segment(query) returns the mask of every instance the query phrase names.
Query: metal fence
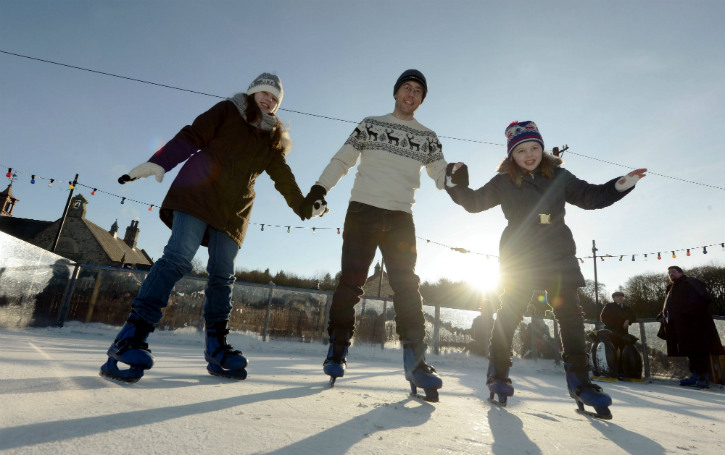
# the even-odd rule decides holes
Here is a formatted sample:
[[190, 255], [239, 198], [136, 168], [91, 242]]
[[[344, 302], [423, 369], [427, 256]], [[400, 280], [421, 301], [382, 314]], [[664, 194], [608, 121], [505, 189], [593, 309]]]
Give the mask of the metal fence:
[[[27, 327], [62, 326], [67, 320], [122, 326], [131, 308], [131, 304], [148, 272], [76, 263], [0, 232], [0, 327]], [[234, 286], [232, 297], [233, 308], [229, 325], [231, 330], [256, 334], [263, 340], [283, 339], [327, 343], [326, 327], [332, 292], [317, 290], [238, 282]], [[426, 321], [426, 341], [435, 354], [464, 353], [471, 355], [487, 355], [492, 316], [475, 311], [453, 309], [426, 302], [424, 309]], [[356, 330], [354, 343], [376, 344], [383, 348], [400, 348], [395, 329], [395, 316], [392, 299], [365, 296], [356, 307]], [[186, 276], [175, 285], [158, 330], [170, 330], [191, 327], [201, 331], [205, 327], [202, 315], [206, 278]], [[645, 377], [679, 378], [688, 374], [685, 358], [667, 358], [664, 341], [655, 336], [660, 324], [653, 319], [645, 319], [630, 330], [639, 340], [637, 348], [642, 352]], [[560, 361], [558, 327], [554, 320], [528, 316], [523, 319], [514, 337], [513, 351], [520, 357]], [[722, 357], [713, 363], [717, 379], [722, 383]], [[720, 317], [716, 322], [720, 335], [725, 334], [725, 321]], [[596, 329], [594, 321], [587, 321], [586, 330]]]

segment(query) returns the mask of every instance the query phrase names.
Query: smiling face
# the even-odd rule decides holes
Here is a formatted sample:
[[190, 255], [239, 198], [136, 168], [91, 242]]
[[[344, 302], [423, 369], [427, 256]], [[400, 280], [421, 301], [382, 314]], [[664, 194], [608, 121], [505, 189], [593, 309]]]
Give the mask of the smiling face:
[[543, 151], [540, 144], [534, 141], [527, 141], [529, 142], [524, 142], [515, 147], [511, 154], [514, 161], [517, 165], [529, 172], [531, 172], [537, 168], [542, 161]]
[[419, 83], [412, 81], [405, 81], [400, 87], [394, 97], [396, 101], [393, 115], [402, 120], [412, 120], [415, 112], [422, 103], [423, 99], [423, 87]]
[[261, 91], [253, 94], [254, 100], [257, 105], [263, 113], [268, 114], [274, 113], [278, 105], [278, 99], [274, 95], [269, 92], [265, 91]]

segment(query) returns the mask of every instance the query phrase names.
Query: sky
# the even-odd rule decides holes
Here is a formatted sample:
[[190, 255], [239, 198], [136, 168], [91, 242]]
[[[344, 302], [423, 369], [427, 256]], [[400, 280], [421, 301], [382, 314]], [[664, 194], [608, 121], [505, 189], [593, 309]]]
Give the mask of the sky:
[[[2, 190], [9, 184], [5, 168], [14, 168], [15, 217], [43, 220], [59, 219], [68, 197], [68, 182], [79, 174], [76, 192], [89, 200], [86, 218], [107, 229], [117, 220], [122, 234], [133, 219], [139, 221], [138, 245], [158, 260], [171, 232], [158, 220], [158, 208], [178, 169], [171, 170], [160, 185], [152, 178], [120, 186], [117, 178], [145, 160], [199, 114], [226, 97], [244, 90], [261, 71], [279, 74], [285, 90], [278, 116], [289, 126], [294, 147], [288, 161], [304, 194], [363, 117], [393, 112], [393, 84], [402, 71], [414, 67], [425, 73], [430, 91], [415, 117], [440, 136], [446, 161], [467, 163], [474, 189], [489, 181], [505, 154], [504, 128], [512, 121], [535, 120], [548, 150], [566, 145], [565, 168], [590, 183], [603, 183], [642, 166], [650, 172], [625, 199], [604, 210], [586, 211], [568, 205], [566, 220], [574, 234], [585, 278], [594, 279], [592, 248], [614, 257], [596, 263], [597, 281], [611, 292], [639, 273], [663, 273], [673, 263], [685, 268], [725, 263], [725, 126], [725, 3], [718, 0], [682, 1], [534, 2], [455, 1], [359, 2], [314, 1], [104, 2], [86, 1], [0, 0], [0, 174]], [[304, 223], [291, 211], [265, 174], [258, 179], [250, 229], [236, 262], [236, 269], [282, 271], [309, 278], [339, 272], [343, 222], [355, 174], [355, 168], [326, 196], [331, 213]], [[471, 281], [489, 288], [496, 285], [498, 242], [506, 222], [499, 208], [472, 215], [457, 205], [423, 172], [414, 210], [418, 242], [418, 273], [423, 281]], [[201, 248], [196, 259], [205, 265], [207, 252]]]
[[725, 441], [724, 394], [722, 386], [705, 390], [680, 387], [675, 380], [656, 379], [652, 382], [600, 382], [612, 399], [612, 421], [597, 420], [574, 413], [576, 406], [565, 388], [564, 372], [551, 361], [514, 359], [511, 376], [515, 391], [505, 409], [489, 404], [484, 380], [485, 358], [451, 353], [426, 357], [444, 379], [438, 404], [408, 397], [409, 389], [402, 372], [401, 350], [352, 345], [346, 374], [331, 388], [320, 366], [326, 347], [320, 344], [278, 341], [263, 342], [253, 336], [233, 332], [227, 339], [249, 357], [248, 378], [240, 382], [206, 374], [201, 334], [191, 331], [156, 331], [149, 340], [156, 363], [137, 384], [127, 385], [100, 378], [98, 372], [117, 327], [71, 322], [63, 328], [27, 329], [0, 329], [0, 397], [4, 402], [0, 415], [0, 454], [27, 454], [260, 454], [318, 455], [337, 454], [540, 454], [675, 455], [721, 453]]

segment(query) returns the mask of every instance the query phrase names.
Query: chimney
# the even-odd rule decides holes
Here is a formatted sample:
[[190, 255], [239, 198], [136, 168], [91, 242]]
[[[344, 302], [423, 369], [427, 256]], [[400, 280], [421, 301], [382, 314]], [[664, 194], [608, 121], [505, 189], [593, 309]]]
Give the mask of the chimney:
[[115, 239], [117, 236], [118, 226], [117, 219], [112, 225], [110, 230], [109, 231], [109, 232]]
[[139, 233], [138, 225], [139, 221], [131, 221], [131, 224], [126, 228], [126, 232], [124, 238], [124, 242], [132, 248], [135, 248], [137, 240]]

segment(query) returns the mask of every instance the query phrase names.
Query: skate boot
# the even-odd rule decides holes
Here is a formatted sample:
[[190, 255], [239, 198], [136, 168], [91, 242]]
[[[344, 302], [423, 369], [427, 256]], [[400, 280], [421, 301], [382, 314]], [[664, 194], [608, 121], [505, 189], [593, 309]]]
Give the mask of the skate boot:
[[[509, 377], [509, 371], [511, 364], [510, 360], [503, 362], [498, 362], [491, 358], [487, 372], [487, 381], [486, 383], [490, 392], [489, 401], [495, 404], [505, 407], [507, 403], [507, 398], [514, 395], [514, 388]], [[495, 394], [498, 396], [498, 400], [494, 399]]]
[[687, 377], [683, 379], [680, 380], [680, 386], [696, 386], [697, 383], [699, 379], [698, 375], [694, 370], [691, 377]]
[[226, 342], [226, 335], [230, 332], [227, 328], [227, 321], [221, 321], [207, 324], [206, 335], [206, 349], [204, 353], [206, 361], [208, 362], [207, 369], [209, 374], [232, 379], [244, 380], [247, 376], [245, 368], [248, 363], [241, 351], [235, 349]]
[[[140, 318], [137, 314], [132, 312], [111, 346], [107, 350], [108, 360], [100, 369], [100, 375], [108, 378], [130, 383], [136, 383], [143, 375], [145, 370], [150, 369], [153, 365], [153, 358], [146, 342], [150, 333], [154, 331], [153, 325]], [[118, 369], [118, 362], [129, 365], [130, 369], [122, 370]]]
[[343, 329], [335, 329], [329, 340], [329, 346], [327, 356], [323, 364], [323, 369], [324, 373], [330, 376], [330, 385], [334, 386], [336, 379], [343, 376], [346, 368], [346, 358], [348, 353], [348, 349], [350, 345], [350, 336], [348, 331]]
[[[442, 387], [442, 380], [433, 367], [427, 364], [425, 360], [426, 344], [422, 341], [414, 341], [403, 340], [405, 378], [409, 381], [411, 389], [411, 395], [432, 402], [439, 402], [438, 389]], [[425, 396], [418, 395], [417, 391], [417, 387], [424, 388]]]
[[709, 389], [709, 383], [710, 385], [709, 376], [707, 375], [698, 375], [697, 380], [695, 386], [698, 388], [702, 389], [707, 388]]
[[[578, 407], [577, 412], [601, 419], [611, 419], [612, 415], [609, 408], [612, 402], [611, 397], [604, 392], [600, 386], [591, 383], [589, 375], [589, 366], [585, 354], [577, 356], [572, 356], [571, 360], [565, 358], [565, 368], [567, 385], [570, 395], [576, 402]], [[584, 409], [584, 405], [593, 407], [595, 412], [588, 411]]]

